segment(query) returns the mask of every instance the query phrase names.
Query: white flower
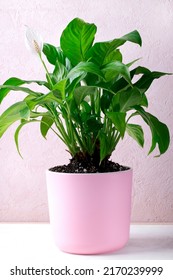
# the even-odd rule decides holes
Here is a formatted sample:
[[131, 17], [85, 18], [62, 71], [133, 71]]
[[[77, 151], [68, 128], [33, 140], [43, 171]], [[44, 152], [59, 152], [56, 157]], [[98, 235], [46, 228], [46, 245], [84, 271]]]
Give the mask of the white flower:
[[26, 26], [25, 41], [27, 49], [29, 49], [33, 54], [37, 54], [41, 55], [41, 54], [43, 47], [43, 42], [41, 36], [33, 30], [28, 27], [29, 26]]

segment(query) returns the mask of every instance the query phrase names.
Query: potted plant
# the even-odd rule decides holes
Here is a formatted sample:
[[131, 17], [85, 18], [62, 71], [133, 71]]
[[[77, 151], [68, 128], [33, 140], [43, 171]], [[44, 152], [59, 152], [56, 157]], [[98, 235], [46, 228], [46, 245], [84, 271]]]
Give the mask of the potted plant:
[[[39, 36], [27, 27], [26, 34], [27, 43], [30, 49], [38, 55], [46, 71], [46, 81], [28, 81], [13, 77], [7, 80], [0, 88], [0, 103], [10, 91], [22, 91], [27, 94], [25, 98], [9, 107], [0, 117], [0, 137], [5, 133], [9, 126], [18, 121], [21, 122], [16, 130], [14, 137], [17, 149], [19, 153], [18, 135], [22, 127], [32, 122], [39, 122], [41, 134], [45, 137], [50, 129], [64, 142], [71, 157], [70, 164], [51, 168], [46, 172], [47, 180], [50, 220], [54, 233], [56, 242], [60, 249], [67, 252], [83, 254], [95, 254], [116, 250], [124, 246], [129, 237], [130, 213], [132, 177], [132, 169], [110, 161], [110, 156], [127, 132], [142, 148], [144, 144], [144, 134], [141, 126], [133, 121], [133, 116], [140, 116], [151, 130], [152, 142], [149, 154], [158, 146], [159, 155], [165, 153], [168, 148], [170, 139], [167, 126], [146, 110], [148, 103], [146, 92], [154, 80], [162, 77], [166, 73], [153, 72], [146, 68], [141, 66], [131, 69], [136, 60], [126, 64], [122, 62], [123, 58], [119, 48], [128, 41], [141, 46], [142, 42], [138, 31], [131, 32], [122, 37], [111, 41], [93, 43], [97, 27], [93, 24], [87, 23], [76, 17], [68, 25], [63, 32], [60, 39], [60, 48], [49, 44], [43, 44]], [[35, 83], [47, 89], [47, 93], [37, 92], [21, 85]], [[55, 68], [51, 74], [43, 58], [43, 53], [49, 62]]]

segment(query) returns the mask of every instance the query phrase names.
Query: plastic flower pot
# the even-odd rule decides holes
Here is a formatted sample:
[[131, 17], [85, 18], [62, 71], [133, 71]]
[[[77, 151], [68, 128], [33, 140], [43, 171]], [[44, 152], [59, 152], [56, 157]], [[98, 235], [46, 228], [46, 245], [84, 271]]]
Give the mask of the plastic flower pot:
[[50, 221], [54, 236], [55, 242], [60, 250], [70, 253], [79, 254], [98, 254], [115, 251], [125, 246], [129, 238], [131, 206], [132, 174], [132, 169], [128, 169], [130, 170], [108, 173], [80, 174], [58, 173], [47, 170], [46, 172]]

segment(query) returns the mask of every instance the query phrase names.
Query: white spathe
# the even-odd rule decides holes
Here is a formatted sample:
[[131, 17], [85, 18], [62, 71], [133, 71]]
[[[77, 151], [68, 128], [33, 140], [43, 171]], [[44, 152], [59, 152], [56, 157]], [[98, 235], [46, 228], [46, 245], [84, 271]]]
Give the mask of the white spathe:
[[43, 41], [41, 35], [39, 34], [38, 33], [27, 26], [25, 26], [26, 28], [25, 39], [25, 43], [28, 50], [32, 52], [32, 53], [37, 55], [40, 54], [41, 54], [43, 47]]

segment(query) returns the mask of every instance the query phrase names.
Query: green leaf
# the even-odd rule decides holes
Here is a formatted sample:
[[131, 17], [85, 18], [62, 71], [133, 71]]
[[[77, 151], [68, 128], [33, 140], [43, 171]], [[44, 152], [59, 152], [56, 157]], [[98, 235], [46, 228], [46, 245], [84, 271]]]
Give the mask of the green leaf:
[[125, 79], [130, 85], [131, 83], [130, 73], [128, 67], [124, 64], [119, 61], [115, 61], [117, 62], [112, 62], [106, 65], [102, 68], [102, 71], [104, 75], [107, 82], [111, 81], [113, 78], [119, 75], [123, 76], [124, 80]]
[[148, 103], [147, 102], [146, 96], [143, 95], [138, 89], [134, 87], [135, 88], [129, 88], [123, 91], [123, 90], [114, 95], [112, 99], [111, 105], [114, 111], [120, 111], [125, 112], [134, 108], [134, 106], [138, 105], [147, 106]]
[[145, 111], [142, 107], [138, 106], [135, 107], [137, 114], [139, 114], [140, 115], [150, 128], [152, 135], [152, 143], [149, 151], [149, 155], [155, 148], [157, 143], [160, 153], [160, 155], [164, 153], [165, 153], [169, 146], [170, 141], [170, 137], [168, 127], [163, 123], [159, 121], [156, 117], [149, 113]]
[[91, 110], [91, 106], [87, 103], [89, 102], [86, 102], [84, 99], [81, 104], [82, 108], [82, 112], [89, 114], [91, 114], [92, 108]]
[[68, 82], [67, 83], [66, 92], [69, 94], [67, 94], [69, 101], [72, 97], [73, 99], [73, 93], [75, 89], [75, 88], [80, 87], [81, 84], [79, 83], [85, 78], [86, 74], [87, 73], [84, 73], [80, 75], [76, 78], [68, 80], [70, 81]]
[[98, 66], [91, 62], [81, 62], [75, 66], [68, 74], [67, 77], [72, 81], [76, 78], [86, 73], [92, 73], [102, 78], [103, 80], [104, 78], [104, 76], [102, 72], [99, 68]]
[[140, 125], [130, 124], [126, 124], [126, 130], [130, 137], [131, 137], [135, 140], [136, 140], [138, 144], [142, 147], [144, 146], [144, 134], [141, 126]]
[[47, 107], [46, 106], [47, 103], [48, 105], [53, 102], [54, 103], [62, 104], [62, 99], [61, 94], [60, 92], [55, 90], [56, 91], [52, 91], [46, 94], [41, 96], [41, 97], [34, 98], [30, 98], [30, 96], [29, 96], [24, 99], [27, 104], [27, 105], [30, 109], [31, 110], [32, 110], [37, 106]]
[[139, 59], [136, 59], [126, 64], [127, 67], [129, 68], [135, 63], [141, 59], [142, 58], [137, 58]]
[[74, 18], [68, 25], [63, 32], [61, 36], [60, 41], [61, 48], [66, 57], [70, 60], [73, 65], [75, 65], [82, 61], [86, 61], [86, 54], [88, 50], [92, 45], [96, 31], [96, 26], [93, 24], [89, 24], [78, 18]]
[[87, 58], [99, 65], [104, 65], [106, 60], [107, 60], [111, 53], [115, 51], [118, 47], [122, 45], [127, 41], [129, 41], [140, 45], [141, 47], [142, 41], [139, 33], [135, 30], [118, 39], [114, 39], [113, 41], [101, 42], [95, 43], [93, 47], [89, 50], [87, 54]]
[[132, 88], [130, 89], [125, 90], [127, 91], [123, 91], [119, 93], [120, 95], [119, 104], [120, 102], [120, 110], [125, 112], [130, 109], [131, 109], [136, 105], [141, 105], [142, 102], [143, 104], [143, 97], [139, 90], [136, 88]]
[[0, 117], [0, 137], [2, 137], [2, 136], [6, 130], [7, 130], [9, 126], [13, 124], [15, 121], [23, 119], [28, 120], [30, 116], [30, 112], [29, 108], [26, 103], [27, 102], [21, 101], [23, 102], [18, 102], [9, 107]]
[[1, 86], [0, 87], [2, 89], [8, 89], [8, 92], [12, 90], [13, 91], [18, 91], [28, 93], [28, 94], [36, 97], [44, 95], [42, 94], [44, 93], [38, 92], [33, 91], [28, 88], [24, 87], [14, 86], [7, 85], [3, 85]]
[[97, 92], [97, 87], [87, 86], [80, 86], [82, 87], [77, 87], [74, 91], [74, 97], [77, 105], [80, 105], [83, 100], [87, 95], [92, 95], [90, 94], [95, 95]]
[[[135, 43], [139, 45], [140, 46], [142, 46], [142, 40], [140, 35], [138, 31], [136, 30], [133, 31], [127, 34], [120, 38], [120, 40], [124, 40], [124, 43], [123, 44], [127, 41]], [[119, 40], [118, 42], [118, 46], [120, 44]], [[115, 43], [116, 45], [116, 42]]]
[[34, 122], [40, 122], [38, 120], [34, 120], [26, 121], [24, 120], [17, 128], [14, 135], [14, 138], [17, 150], [20, 156], [23, 158], [20, 152], [19, 145], [19, 141], [18, 140], [20, 131], [23, 126], [29, 123]]
[[65, 91], [67, 80], [68, 79], [64, 79], [60, 81], [55, 84], [52, 90], [53, 94], [57, 97], [61, 99], [65, 99]]
[[94, 137], [96, 137], [98, 133], [101, 129], [103, 126], [103, 125], [98, 119], [97, 121], [97, 116], [95, 115], [91, 115], [91, 117], [90, 115], [88, 119], [87, 117], [85, 128], [88, 133], [90, 133], [90, 132], [94, 133]]
[[[7, 85], [19, 86], [23, 84], [24, 82], [20, 79], [13, 77], [11, 78], [10, 78], [3, 84], [4, 86]], [[3, 88], [0, 88], [0, 103], [1, 103], [5, 96], [9, 93], [10, 89], [7, 87]]]
[[103, 93], [100, 100], [101, 109], [104, 114], [106, 109], [107, 110], [109, 107], [111, 103], [113, 96], [114, 96], [113, 93], [111, 93], [107, 91], [103, 90]]
[[61, 49], [54, 46], [50, 44], [44, 43], [43, 48], [43, 52], [47, 58], [47, 59], [51, 64], [55, 65], [57, 61], [64, 65], [65, 65], [65, 58], [63, 53]]
[[53, 72], [52, 79], [54, 82], [55, 83], [56, 83], [66, 78], [67, 74], [67, 70], [65, 66], [61, 63], [57, 61], [55, 65], [55, 68]]
[[40, 125], [40, 130], [43, 137], [46, 138], [46, 136], [48, 132], [48, 131], [51, 127], [54, 122], [54, 119], [50, 116], [46, 115], [42, 117]]
[[[165, 75], [167, 75], [167, 73], [159, 72], [152, 72], [148, 69], [144, 67], [138, 66], [138, 67], [130, 71], [131, 80], [132, 79], [133, 79], [135, 75], [143, 74], [141, 78], [136, 82], [132, 85], [139, 89], [141, 93], [145, 93], [152, 83], [154, 79], [157, 79]], [[122, 78], [118, 80], [111, 86], [111, 90], [112, 90], [115, 92], [117, 92], [123, 89], [125, 89], [130, 86], [129, 85], [127, 81]]]
[[126, 113], [122, 112], [107, 112], [106, 114], [111, 121], [112, 121], [115, 126], [115, 128], [119, 131], [122, 138], [124, 137], [124, 135], [126, 127], [125, 116], [126, 118]]
[[36, 84], [43, 86], [41, 85], [48, 87], [48, 86], [47, 82], [43, 81], [37, 81], [33, 80], [29, 81], [18, 79], [20, 78], [13, 77], [11, 78], [10, 78], [1, 86], [0, 87], [0, 104], [2, 101], [11, 90], [22, 91], [26, 92], [30, 94], [34, 94], [33, 93], [36, 95], [37, 94], [33, 92], [35, 91], [31, 91], [31, 90], [24, 87], [18, 87], [23, 84], [38, 83]]
[[106, 157], [110, 155], [108, 154], [112, 154], [111, 153], [109, 145], [109, 142], [107, 140], [106, 134], [101, 131], [100, 131], [99, 135], [100, 147], [100, 164], [105, 158]]
[[113, 62], [118, 61], [122, 62], [122, 56], [121, 52], [117, 49], [115, 49], [110, 52], [107, 51], [109, 50], [111, 43], [109, 42], [97, 43], [92, 47], [94, 48], [90, 49], [87, 55], [89, 60], [96, 64], [100, 66], [100, 67], [106, 64]]
[[141, 93], [142, 93], [146, 92], [151, 85], [155, 78], [156, 79], [157, 79], [165, 75], [172, 75], [168, 73], [154, 71], [152, 72], [148, 69], [145, 67], [138, 66], [138, 67], [134, 69], [130, 72], [131, 74], [131, 78], [132, 78], [136, 75], [142, 74], [142, 76], [138, 81], [134, 83], [134, 86], [140, 89]]
[[[102, 64], [99, 64], [100, 66], [105, 65], [109, 63], [118, 61], [122, 62], [122, 56], [121, 52], [117, 49], [114, 50], [109, 54], [106, 56]], [[97, 65], [96, 59], [95, 62]]]

